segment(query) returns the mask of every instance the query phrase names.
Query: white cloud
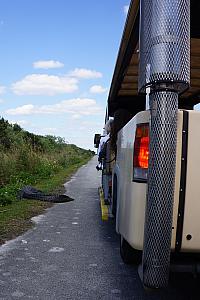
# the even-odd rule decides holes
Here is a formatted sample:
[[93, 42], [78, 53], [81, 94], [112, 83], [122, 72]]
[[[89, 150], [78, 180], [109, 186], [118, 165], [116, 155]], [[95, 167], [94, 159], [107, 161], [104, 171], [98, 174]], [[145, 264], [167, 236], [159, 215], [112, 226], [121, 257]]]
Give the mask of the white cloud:
[[70, 93], [76, 91], [78, 88], [77, 83], [78, 83], [77, 79], [73, 78], [70, 78], [66, 76], [65, 77], [61, 77], [52, 75], [42, 74], [30, 74], [32, 75], [28, 75], [21, 80], [14, 83], [11, 88], [12, 88], [13, 92], [18, 95], [47, 95], [52, 96], [57, 94], [66, 93]]
[[90, 93], [99, 94], [104, 93], [108, 90], [107, 89], [102, 87], [103, 86], [97, 85], [95, 85], [90, 88]]
[[29, 115], [33, 113], [34, 109], [34, 105], [30, 104], [26, 104], [28, 105], [25, 105], [18, 107], [14, 109], [9, 109], [5, 112], [11, 115]]
[[52, 60], [43, 60], [45, 61], [39, 60], [41, 61], [37, 61], [33, 63], [33, 67], [36, 69], [45, 69], [60, 68], [64, 67], [64, 64], [58, 61]]
[[1, 94], [5, 93], [6, 87], [4, 86], [0, 86], [0, 94]]
[[79, 114], [75, 114], [70, 117], [74, 120], [76, 120], [81, 118], [81, 115]]
[[4, 103], [4, 100], [2, 99], [0, 99], [0, 103]]
[[69, 76], [76, 77], [76, 78], [91, 79], [100, 78], [102, 77], [102, 73], [98, 72], [94, 70], [92, 70], [81, 68], [75, 68], [73, 71], [69, 72]]
[[87, 116], [91, 115], [95, 115], [103, 113], [102, 107], [98, 106], [98, 105], [94, 99], [82, 98], [84, 99], [78, 98], [75, 99], [65, 100], [55, 104], [49, 105], [43, 105], [39, 106], [30, 104], [24, 105], [13, 109], [9, 109], [5, 112], [10, 115], [21, 115], [42, 114], [56, 114], [69, 113], [69, 114], [82, 116], [83, 115]]
[[125, 5], [123, 8], [124, 14], [127, 15], [128, 14], [129, 6], [130, 5]]

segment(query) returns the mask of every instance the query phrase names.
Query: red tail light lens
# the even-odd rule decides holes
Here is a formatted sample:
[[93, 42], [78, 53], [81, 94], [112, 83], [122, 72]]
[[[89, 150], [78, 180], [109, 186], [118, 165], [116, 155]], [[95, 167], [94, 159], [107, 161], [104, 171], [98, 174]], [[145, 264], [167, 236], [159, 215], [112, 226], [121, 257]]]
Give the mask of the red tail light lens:
[[149, 153], [149, 124], [138, 124], [136, 130], [135, 140], [134, 145], [133, 166], [133, 180], [135, 181], [139, 181], [143, 182], [147, 180], [148, 163]]

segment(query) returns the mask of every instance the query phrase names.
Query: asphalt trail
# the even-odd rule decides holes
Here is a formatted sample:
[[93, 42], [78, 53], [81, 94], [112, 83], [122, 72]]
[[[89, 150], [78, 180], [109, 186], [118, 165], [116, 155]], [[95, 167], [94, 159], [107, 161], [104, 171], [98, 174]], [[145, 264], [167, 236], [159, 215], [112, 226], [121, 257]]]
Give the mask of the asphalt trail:
[[200, 299], [200, 281], [189, 276], [177, 275], [171, 281], [168, 289], [149, 293], [144, 291], [137, 272], [137, 268], [133, 266], [126, 266], [122, 261], [119, 254], [119, 238], [115, 231], [114, 221], [102, 222], [101, 217], [98, 193], [97, 189], [100, 183], [100, 174], [95, 170], [96, 157], [80, 169], [66, 185], [66, 194], [76, 200], [65, 204], [58, 204], [48, 210], [44, 215], [35, 218], [36, 226], [30, 231], [0, 248], [0, 299], [20, 299], [24, 300], [33, 299], [49, 300], [74, 299], [105, 299], [110, 300], [114, 299], [167, 300], [187, 300]]

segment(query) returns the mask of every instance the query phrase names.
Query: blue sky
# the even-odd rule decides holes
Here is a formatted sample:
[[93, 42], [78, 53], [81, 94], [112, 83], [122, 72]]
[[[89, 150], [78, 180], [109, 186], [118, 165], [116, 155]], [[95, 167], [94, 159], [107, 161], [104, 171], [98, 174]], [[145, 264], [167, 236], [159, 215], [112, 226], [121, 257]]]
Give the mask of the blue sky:
[[0, 0], [0, 43], [1, 47], [0, 64], [0, 115], [11, 122], [16, 123], [28, 131], [44, 135], [48, 134], [65, 137], [66, 141], [85, 148], [93, 149], [93, 133], [102, 132], [107, 97], [114, 69], [120, 42], [126, 18], [126, 13], [130, 0], [103, 0], [99, 1], [89, 0]]

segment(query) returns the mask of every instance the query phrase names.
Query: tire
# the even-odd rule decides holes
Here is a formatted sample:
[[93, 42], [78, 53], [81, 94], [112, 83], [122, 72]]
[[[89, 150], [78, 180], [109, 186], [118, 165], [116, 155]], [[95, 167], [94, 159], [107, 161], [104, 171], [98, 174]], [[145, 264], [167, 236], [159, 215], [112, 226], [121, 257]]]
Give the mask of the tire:
[[126, 240], [120, 235], [120, 254], [122, 259], [125, 264], [133, 264], [137, 265], [141, 262], [142, 258], [142, 251], [137, 250], [132, 248]]
[[113, 188], [112, 203], [112, 213], [115, 218], [116, 218], [117, 202], [117, 177], [118, 176], [114, 175], [113, 182]]

